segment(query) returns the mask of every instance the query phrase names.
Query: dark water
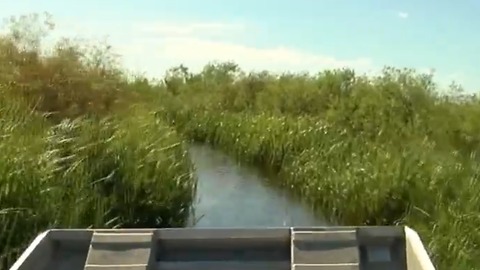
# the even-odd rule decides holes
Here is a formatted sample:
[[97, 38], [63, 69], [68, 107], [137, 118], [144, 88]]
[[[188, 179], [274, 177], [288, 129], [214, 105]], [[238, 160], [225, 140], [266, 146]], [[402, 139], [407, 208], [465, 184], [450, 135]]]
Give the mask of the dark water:
[[199, 227], [264, 227], [299, 226], [322, 226], [327, 225], [323, 218], [314, 215], [312, 210], [298, 200], [289, 195], [284, 191], [269, 184], [267, 179], [256, 169], [240, 165], [233, 159], [219, 151], [213, 149], [209, 146], [193, 144], [190, 149], [190, 153], [196, 168], [198, 180], [197, 200], [195, 210], [195, 217], [190, 218], [197, 222], [191, 222], [192, 226]]

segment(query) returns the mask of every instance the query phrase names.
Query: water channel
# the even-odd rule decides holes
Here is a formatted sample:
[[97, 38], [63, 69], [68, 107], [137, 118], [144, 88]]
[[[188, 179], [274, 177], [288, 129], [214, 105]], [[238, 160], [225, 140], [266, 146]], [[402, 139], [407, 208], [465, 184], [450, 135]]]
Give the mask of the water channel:
[[295, 226], [324, 226], [328, 223], [321, 217], [317, 215], [306, 205], [296, 198], [288, 194], [288, 192], [272, 185], [258, 169], [242, 165], [227, 155], [207, 145], [193, 144], [190, 148], [190, 154], [195, 166], [198, 179], [197, 196], [195, 206], [195, 216], [190, 219], [191, 226], [198, 227], [272, 227]]

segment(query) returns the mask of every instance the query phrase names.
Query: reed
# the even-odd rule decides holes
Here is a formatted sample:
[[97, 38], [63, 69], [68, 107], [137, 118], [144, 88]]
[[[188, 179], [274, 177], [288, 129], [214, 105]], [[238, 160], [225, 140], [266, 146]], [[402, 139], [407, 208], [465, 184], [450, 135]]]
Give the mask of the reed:
[[[430, 77], [408, 70], [386, 69], [381, 77], [354, 76], [349, 70], [327, 71], [318, 75], [288, 75], [248, 74], [237, 72], [220, 78], [212, 76], [211, 66], [210, 71], [190, 75], [179, 88], [183, 91], [170, 95], [170, 99], [162, 108], [164, 117], [188, 138], [213, 144], [234, 155], [240, 160], [277, 172], [278, 184], [290, 189], [334, 221], [347, 225], [381, 225], [406, 224], [419, 231], [436, 265], [441, 269], [476, 269], [480, 264], [478, 247], [480, 233], [474, 228], [480, 224], [480, 185], [478, 179], [480, 169], [478, 165], [480, 104], [475, 96], [441, 95]], [[226, 74], [224, 65], [212, 66], [220, 74]]]
[[[35, 236], [45, 230], [53, 228], [110, 228], [179, 227], [186, 225], [196, 189], [196, 182], [185, 144], [174, 130], [154, 115], [151, 103], [147, 102], [153, 94], [150, 88], [142, 89], [134, 82], [126, 80], [115, 65], [108, 62], [109, 52], [96, 54], [101, 65], [90, 65], [88, 53], [74, 44], [61, 43], [53, 54], [43, 55], [37, 46], [25, 47], [24, 41], [34, 42], [18, 33], [14, 36], [0, 36], [0, 157], [0, 269], [7, 269]], [[37, 18], [26, 16], [20, 23]]]

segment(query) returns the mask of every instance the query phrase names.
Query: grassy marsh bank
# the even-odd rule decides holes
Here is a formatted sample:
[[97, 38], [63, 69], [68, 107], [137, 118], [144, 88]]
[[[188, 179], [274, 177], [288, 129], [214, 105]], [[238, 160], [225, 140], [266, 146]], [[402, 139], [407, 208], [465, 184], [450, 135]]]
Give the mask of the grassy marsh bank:
[[480, 224], [480, 191], [478, 158], [480, 121], [480, 102], [476, 96], [441, 95], [431, 77], [408, 70], [385, 69], [382, 75], [376, 78], [359, 76], [348, 70], [327, 71], [314, 76], [296, 74], [274, 75], [266, 72], [247, 74], [240, 72], [232, 62], [206, 66], [203, 72], [194, 74], [182, 68], [166, 80], [165, 88], [170, 100], [163, 108], [169, 120], [184, 134], [191, 139], [212, 143], [243, 160], [275, 170], [280, 174], [281, 184], [290, 188], [328, 215], [344, 224], [360, 225], [407, 224], [419, 231], [435, 262], [442, 269], [477, 269], [480, 264], [478, 246], [480, 235], [475, 228]]
[[47, 228], [178, 227], [186, 224], [195, 194], [196, 181], [186, 147], [172, 128], [156, 117], [152, 106], [144, 101], [150, 98], [152, 90], [138, 87], [141, 81], [129, 82], [104, 47], [92, 47], [93, 53], [71, 41], [62, 41], [47, 55], [37, 46], [41, 39], [30, 33], [13, 31], [20, 28], [31, 29], [42, 25], [37, 16], [27, 16], [14, 21], [11, 32], [0, 37], [0, 179], [0, 269], [7, 269], [35, 236]]
[[10, 33], [0, 37], [0, 210], [0, 243], [8, 243], [0, 249], [1, 267], [7, 267], [31, 239], [42, 230], [53, 227], [147, 227], [184, 225], [194, 196], [196, 182], [185, 146], [173, 126], [186, 137], [218, 146], [240, 159], [277, 172], [282, 185], [291, 189], [324, 213], [344, 224], [408, 224], [419, 232], [440, 269], [479, 269], [480, 193], [478, 155], [480, 143], [480, 100], [474, 95], [443, 94], [430, 76], [408, 70], [386, 69], [379, 76], [369, 77], [359, 75], [350, 70], [332, 70], [313, 75], [301, 74], [244, 73], [233, 63], [209, 64], [199, 73], [193, 73], [183, 66], [170, 70], [159, 84], [140, 78], [131, 81], [116, 61], [108, 45], [101, 45], [85, 48], [70, 40], [63, 40], [47, 54], [38, 47], [44, 31], [37, 16], [13, 21]]

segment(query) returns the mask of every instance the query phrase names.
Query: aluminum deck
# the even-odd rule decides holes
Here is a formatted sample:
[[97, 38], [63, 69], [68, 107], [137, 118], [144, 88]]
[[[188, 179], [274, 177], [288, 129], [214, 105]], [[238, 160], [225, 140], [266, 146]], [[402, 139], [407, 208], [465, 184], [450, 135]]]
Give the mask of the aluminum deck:
[[416, 232], [407, 227], [387, 227], [334, 227], [294, 228], [222, 229], [179, 228], [175, 229], [136, 229], [114, 230], [50, 230], [38, 236], [10, 270], [111, 270], [115, 269], [126, 270], [236, 270], [287, 270], [291, 269], [300, 270], [435, 270]]

